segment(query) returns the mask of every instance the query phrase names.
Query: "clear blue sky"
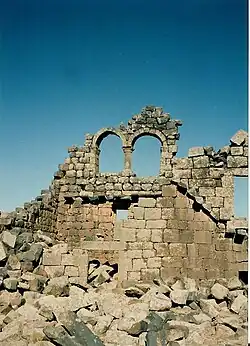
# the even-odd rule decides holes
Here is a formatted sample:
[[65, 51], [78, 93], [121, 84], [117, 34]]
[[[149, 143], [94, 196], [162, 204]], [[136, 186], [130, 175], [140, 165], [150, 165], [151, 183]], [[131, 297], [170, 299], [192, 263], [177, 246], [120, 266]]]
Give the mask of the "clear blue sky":
[[[247, 0], [167, 0], [163, 1], [131, 0], [122, 1], [72, 0], [10, 0], [1, 2], [0, 19], [1, 75], [0, 124], [0, 210], [10, 210], [37, 196], [42, 188], [47, 188], [57, 167], [67, 156], [67, 147], [73, 144], [83, 145], [85, 133], [94, 133], [102, 127], [120, 125], [147, 104], [161, 106], [175, 118], [183, 120], [178, 157], [186, 156], [189, 146], [213, 145], [217, 149], [229, 143], [229, 139], [240, 128], [247, 130]], [[133, 168], [138, 174], [148, 176], [158, 165], [158, 142], [154, 139], [141, 138], [136, 145]], [[102, 144], [103, 154], [101, 160], [102, 170], [107, 171], [110, 164], [113, 171], [120, 168], [122, 157], [119, 151], [119, 140], [112, 137]]]

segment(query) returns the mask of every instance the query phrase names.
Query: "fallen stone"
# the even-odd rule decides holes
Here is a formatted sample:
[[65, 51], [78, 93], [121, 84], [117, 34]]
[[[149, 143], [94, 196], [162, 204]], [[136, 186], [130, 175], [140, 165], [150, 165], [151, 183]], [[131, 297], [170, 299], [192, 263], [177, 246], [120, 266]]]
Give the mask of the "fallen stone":
[[238, 277], [234, 276], [236, 277], [233, 277], [228, 280], [228, 284], [227, 286], [229, 290], [241, 289], [242, 288], [242, 284], [240, 280], [239, 281]]
[[2, 242], [11, 248], [14, 248], [15, 247], [16, 239], [16, 235], [13, 234], [8, 231], [3, 231], [2, 234]]
[[18, 283], [18, 280], [14, 278], [7, 278], [3, 280], [3, 285], [7, 290], [12, 291], [16, 291]]
[[189, 292], [188, 290], [180, 289], [174, 289], [170, 294], [170, 298], [174, 303], [182, 305], [186, 304], [187, 299], [189, 294]]
[[231, 306], [231, 310], [236, 313], [238, 314], [243, 307], [246, 307], [247, 310], [247, 298], [242, 294], [241, 294], [237, 296], [234, 300]]
[[200, 301], [199, 303], [203, 313], [207, 314], [209, 317], [213, 318], [219, 315], [219, 307], [215, 300], [213, 299], [200, 299]]
[[158, 288], [151, 288], [145, 295], [140, 298], [140, 301], [144, 302], [149, 304], [149, 309], [153, 311], [165, 311], [170, 309], [172, 305], [171, 299], [159, 292]]
[[4, 246], [0, 240], [0, 261], [2, 261], [6, 259], [7, 257], [6, 251]]
[[50, 295], [54, 295], [55, 297], [64, 296], [68, 296], [69, 294], [69, 284], [68, 277], [67, 277], [61, 276], [63, 277], [54, 278], [49, 280], [48, 284], [45, 288], [44, 290], [44, 294]]
[[97, 335], [101, 335], [106, 333], [112, 322], [114, 318], [110, 315], [102, 315], [97, 317], [97, 322], [94, 328], [94, 330]]
[[94, 326], [97, 322], [97, 317], [95, 313], [85, 308], [81, 308], [77, 313], [77, 317], [80, 318], [78, 319], [85, 323], [89, 323]]
[[219, 300], [222, 300], [223, 299], [228, 295], [229, 291], [227, 288], [222, 285], [218, 283], [216, 283], [212, 286], [211, 291], [211, 295], [212, 293], [213, 297]]

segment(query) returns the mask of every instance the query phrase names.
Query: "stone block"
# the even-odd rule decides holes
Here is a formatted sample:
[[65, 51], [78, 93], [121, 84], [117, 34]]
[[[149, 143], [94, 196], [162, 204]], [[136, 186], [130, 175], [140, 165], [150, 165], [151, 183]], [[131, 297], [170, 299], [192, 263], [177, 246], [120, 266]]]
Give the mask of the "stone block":
[[179, 242], [182, 243], [188, 244], [189, 243], [193, 243], [194, 241], [194, 231], [186, 230], [180, 230], [179, 237]]
[[67, 276], [71, 277], [75, 277], [79, 276], [79, 272], [78, 267], [70, 265], [66, 266], [65, 265], [65, 270], [64, 275]]
[[174, 198], [172, 197], [163, 197], [165, 198], [160, 198], [157, 200], [157, 204], [159, 207], [168, 208], [173, 208], [174, 204]]
[[155, 242], [154, 247], [156, 254], [156, 256], [160, 256], [161, 257], [165, 256], [169, 256], [169, 245], [164, 243], [156, 243]]
[[150, 241], [151, 235], [151, 230], [147, 229], [141, 229], [137, 231], [136, 230], [136, 235], [137, 241], [142, 241], [143, 243], [143, 241], [147, 242]]
[[44, 266], [44, 269], [47, 274], [49, 278], [53, 278], [62, 276], [64, 275], [64, 271], [65, 267], [64, 266], [54, 265], [47, 265], [49, 266]]
[[[68, 266], [66, 265], [70, 266], [73, 266], [74, 264], [74, 258], [73, 254], [62, 254], [62, 255], [61, 265]], [[75, 276], [74, 274], [73, 276]]]
[[135, 258], [142, 258], [142, 250], [127, 250], [126, 254], [128, 258], [134, 259]]
[[175, 158], [177, 157], [173, 158], [172, 162], [175, 168], [178, 169], [186, 169], [193, 168], [193, 164], [192, 159], [188, 158]]
[[141, 271], [141, 269], [145, 269], [147, 268], [145, 260], [142, 258], [135, 258], [137, 259], [132, 259], [132, 270], [135, 271]]
[[138, 202], [138, 206], [141, 207], [150, 208], [151, 206], [151, 208], [155, 207], [156, 203], [156, 199], [152, 198], [148, 198], [140, 197]]
[[61, 253], [59, 253], [56, 251], [52, 251], [45, 249], [43, 253], [43, 265], [48, 266], [60, 266], [61, 264]]
[[243, 155], [243, 147], [231, 147], [231, 155], [234, 156], [239, 156]]
[[215, 189], [211, 187], [210, 188], [208, 187], [200, 187], [199, 190], [199, 195], [203, 197], [208, 197], [215, 196]]
[[161, 219], [161, 208], [156, 208], [157, 207], [153, 208], [145, 208], [145, 219], [148, 220], [156, 220]]
[[193, 167], [196, 168], [204, 168], [209, 167], [209, 158], [206, 156], [201, 157], [193, 158]]
[[131, 220], [124, 220], [124, 227], [126, 228], [141, 229], [145, 228], [145, 220], [135, 220], [129, 219]]
[[7, 254], [4, 246], [0, 240], [0, 261], [2, 261], [6, 259], [7, 258]]
[[212, 207], [216, 207], [220, 208], [223, 207], [224, 203], [223, 202], [223, 197], [207, 197], [206, 200], [207, 203], [211, 204]]
[[195, 179], [203, 179], [210, 178], [210, 169], [208, 168], [198, 168], [200, 169], [196, 168], [198, 169], [193, 169], [192, 172], [192, 178]]
[[229, 197], [233, 198], [233, 188], [227, 187], [216, 187], [215, 190], [216, 196], [219, 197]]
[[192, 176], [192, 170], [190, 169], [173, 169], [173, 172], [174, 178], [185, 178], [190, 179]]
[[184, 197], [176, 197], [174, 201], [174, 204], [175, 208], [188, 208], [189, 206], [189, 200], [188, 198], [183, 196]]
[[8, 246], [12, 248], [16, 247], [15, 246], [17, 236], [13, 234], [8, 231], [3, 231], [2, 234], [2, 242]]
[[146, 222], [146, 228], [157, 229], [161, 229], [166, 228], [166, 220], [149, 220], [147, 221]]
[[180, 231], [177, 229], [164, 229], [163, 234], [163, 239], [165, 243], [172, 243], [177, 242], [178, 244], [179, 240], [179, 237]]
[[144, 210], [146, 210], [142, 207], [134, 207], [133, 209], [134, 219], [139, 220], [145, 219], [144, 218]]
[[135, 229], [121, 228], [120, 231], [120, 237], [119, 239], [123, 241], [129, 241], [133, 242], [136, 241], [136, 231]]
[[181, 275], [181, 269], [178, 267], [164, 267], [166, 268], [161, 268], [160, 271], [160, 277], [164, 280], [168, 280], [170, 276], [171, 277], [180, 277]]
[[247, 167], [248, 165], [248, 157], [242, 156], [228, 156], [227, 160], [227, 164], [228, 168], [232, 168]]
[[142, 254], [143, 258], [148, 258], [155, 257], [155, 254], [160, 255], [156, 253], [158, 252], [154, 250], [143, 250]]
[[152, 268], [161, 268], [162, 261], [161, 257], [155, 257], [153, 258], [148, 258], [147, 263], [147, 267], [151, 269]]
[[231, 143], [237, 146], [239, 146], [243, 144], [247, 139], [248, 138], [248, 134], [247, 132], [243, 130], [239, 130], [230, 140]]
[[171, 220], [173, 220], [175, 217], [175, 209], [173, 208], [162, 208], [162, 219]]
[[163, 233], [162, 229], [153, 229], [151, 232], [151, 241], [154, 242], [162, 242], [163, 238]]
[[150, 269], [142, 269], [141, 274], [141, 279], [144, 281], [151, 281], [157, 278], [159, 278], [160, 272], [158, 268], [154, 268]]
[[171, 256], [178, 257], [183, 257], [187, 256], [187, 248], [186, 244], [179, 243], [175, 243], [173, 244], [169, 244], [169, 252]]
[[227, 208], [220, 208], [220, 220], [230, 220], [233, 216], [233, 208], [229, 207]]
[[202, 243], [211, 244], [212, 240], [212, 236], [211, 232], [207, 231], [195, 231], [194, 236], [194, 242], [200, 244], [198, 243]]
[[189, 208], [176, 208], [174, 211], [174, 219], [176, 219], [180, 221], [192, 221], [194, 218], [194, 210]]
[[141, 275], [140, 271], [130, 271], [132, 272], [128, 272], [128, 280], [135, 281], [133, 280], [137, 281], [140, 281], [141, 279]]
[[163, 186], [162, 191], [163, 198], [164, 197], [176, 197], [177, 191], [177, 189], [175, 185], [169, 185], [167, 186]]
[[202, 147], [193, 147], [189, 149], [188, 153], [188, 157], [190, 157], [203, 156], [204, 154], [204, 148]]

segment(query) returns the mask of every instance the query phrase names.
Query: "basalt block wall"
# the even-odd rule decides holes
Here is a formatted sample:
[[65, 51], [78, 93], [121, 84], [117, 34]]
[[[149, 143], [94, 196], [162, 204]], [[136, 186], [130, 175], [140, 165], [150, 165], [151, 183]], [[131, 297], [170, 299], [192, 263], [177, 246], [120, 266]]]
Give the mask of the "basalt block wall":
[[[38, 230], [52, 234], [58, 240], [68, 244], [69, 253], [78, 249], [84, 257], [85, 267], [90, 260], [96, 259], [103, 263], [118, 263], [119, 280], [135, 279], [144, 281], [159, 276], [177, 276], [182, 274], [194, 278], [205, 278], [228, 277], [247, 270], [247, 236], [248, 224], [245, 218], [236, 218], [234, 210], [234, 177], [248, 177], [248, 134], [241, 129], [230, 139], [230, 144], [216, 152], [212, 147], [200, 147], [190, 148], [187, 158], [176, 158], [180, 121], [171, 119], [169, 114], [163, 112], [162, 108], [147, 105], [138, 115], [133, 116], [126, 126], [121, 124], [119, 128], [104, 128], [94, 135], [86, 135], [86, 141], [83, 147], [74, 146], [69, 149], [69, 156], [54, 175], [54, 179], [48, 191], [44, 192], [33, 202], [0, 219], [3, 228], [15, 228], [31, 229], [34, 233]], [[136, 140], [145, 135], [157, 137], [161, 144], [160, 170], [158, 177], [140, 178], [132, 172], [131, 161], [132, 153]], [[99, 172], [100, 143], [110, 134], [114, 134], [120, 137], [123, 146], [124, 158], [124, 170], [119, 173], [104, 174]], [[127, 210], [127, 219], [119, 220], [117, 216], [119, 210]], [[78, 268], [78, 275], [83, 278], [86, 268], [80, 273]]]

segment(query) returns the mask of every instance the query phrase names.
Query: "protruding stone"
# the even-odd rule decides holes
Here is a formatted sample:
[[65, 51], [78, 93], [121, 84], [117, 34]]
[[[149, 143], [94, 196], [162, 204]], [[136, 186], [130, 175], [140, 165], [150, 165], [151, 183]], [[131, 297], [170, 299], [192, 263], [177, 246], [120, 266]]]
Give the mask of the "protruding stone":
[[247, 138], [248, 137], [248, 133], [247, 132], [243, 130], [239, 130], [230, 140], [231, 143], [237, 145], [237, 146], [242, 145]]

